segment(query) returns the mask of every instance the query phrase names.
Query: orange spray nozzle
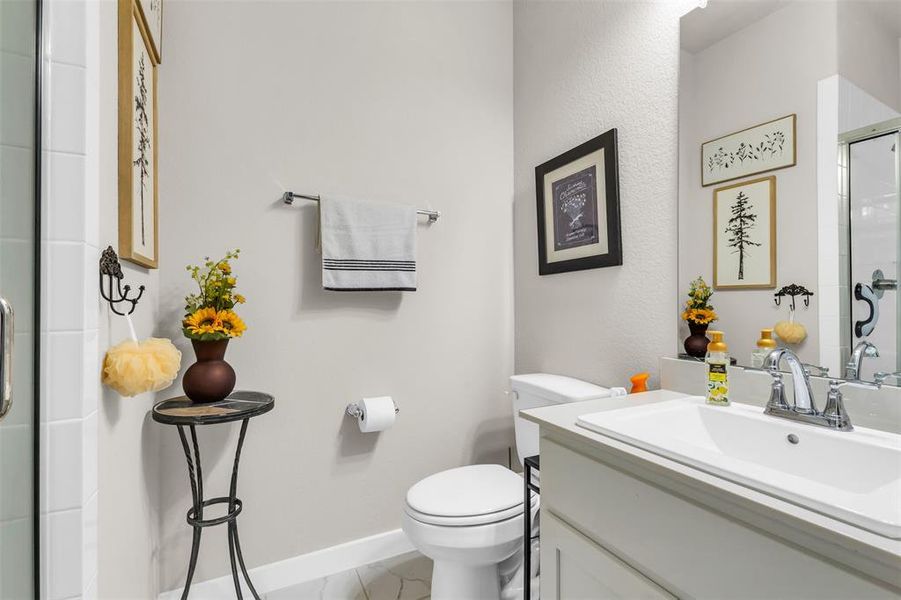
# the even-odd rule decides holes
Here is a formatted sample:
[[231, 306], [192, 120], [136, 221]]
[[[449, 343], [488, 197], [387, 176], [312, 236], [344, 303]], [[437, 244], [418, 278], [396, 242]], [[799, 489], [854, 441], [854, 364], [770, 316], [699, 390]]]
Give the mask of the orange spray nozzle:
[[638, 393], [647, 391], [647, 381], [649, 377], [649, 373], [643, 372], [633, 375], [630, 379], [632, 385], [630, 393]]

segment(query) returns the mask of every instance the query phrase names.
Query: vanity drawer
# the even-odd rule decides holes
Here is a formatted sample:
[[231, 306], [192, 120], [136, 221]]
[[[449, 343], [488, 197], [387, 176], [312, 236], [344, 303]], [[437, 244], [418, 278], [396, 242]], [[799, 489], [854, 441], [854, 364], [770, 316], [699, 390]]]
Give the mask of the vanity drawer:
[[548, 600], [617, 599], [670, 599], [674, 597], [625, 563], [550, 513], [542, 510], [541, 521], [541, 597]]
[[893, 591], [858, 573], [850, 570], [686, 498], [679, 496], [543, 436], [541, 440], [542, 492], [542, 514], [552, 513], [609, 553], [677, 597], [726, 598], [898, 598], [897, 588]]

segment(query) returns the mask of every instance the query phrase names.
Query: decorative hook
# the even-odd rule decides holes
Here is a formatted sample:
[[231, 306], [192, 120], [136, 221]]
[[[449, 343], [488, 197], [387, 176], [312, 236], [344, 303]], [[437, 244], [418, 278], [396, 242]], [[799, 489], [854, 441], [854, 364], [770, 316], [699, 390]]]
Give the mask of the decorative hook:
[[790, 310], [794, 311], [796, 307], [795, 302], [795, 296], [803, 296], [804, 307], [809, 307], [810, 299], [814, 294], [803, 286], [792, 283], [786, 286], [783, 286], [779, 291], [774, 294], [774, 299], [776, 306], [781, 306], [781, 298], [784, 296], [791, 296], [791, 301]]
[[[109, 302], [111, 310], [117, 315], [124, 316], [132, 314], [145, 289], [144, 285], [139, 286], [137, 295], [131, 299], [127, 297], [132, 288], [128, 285], [122, 286], [123, 273], [116, 253], [110, 245], [103, 252], [99, 260], [100, 282], [100, 292], [103, 299]], [[127, 301], [131, 306], [127, 313], [118, 311], [115, 305]], [[116, 282], [116, 290], [114, 299], [113, 282], [114, 278]], [[104, 276], [106, 276], [107, 285], [105, 290], [104, 283]]]

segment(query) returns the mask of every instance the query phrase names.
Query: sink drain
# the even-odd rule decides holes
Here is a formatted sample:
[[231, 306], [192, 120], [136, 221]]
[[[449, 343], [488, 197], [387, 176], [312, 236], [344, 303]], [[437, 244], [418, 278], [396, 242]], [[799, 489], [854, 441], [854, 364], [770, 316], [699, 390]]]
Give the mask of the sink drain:
[[793, 434], [789, 434], [787, 437], [788, 442], [794, 445], [798, 444], [799, 442], [799, 438], [797, 435]]

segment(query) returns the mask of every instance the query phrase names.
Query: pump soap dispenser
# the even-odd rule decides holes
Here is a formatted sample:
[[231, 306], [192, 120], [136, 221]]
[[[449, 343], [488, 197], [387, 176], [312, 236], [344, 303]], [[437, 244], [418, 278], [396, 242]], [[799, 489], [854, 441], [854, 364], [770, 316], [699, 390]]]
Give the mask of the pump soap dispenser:
[[773, 329], [762, 329], [760, 333], [760, 339], [757, 340], [756, 347], [751, 354], [751, 367], [756, 368], [762, 368], [766, 357], [771, 351], [777, 347], [776, 343], [772, 336], [773, 334]]
[[724, 406], [729, 405], [728, 390], [728, 367], [730, 363], [727, 346], [723, 341], [723, 332], [717, 331], [709, 331], [712, 340], [708, 345], [705, 361], [707, 365], [707, 393], [706, 400], [708, 404]]

